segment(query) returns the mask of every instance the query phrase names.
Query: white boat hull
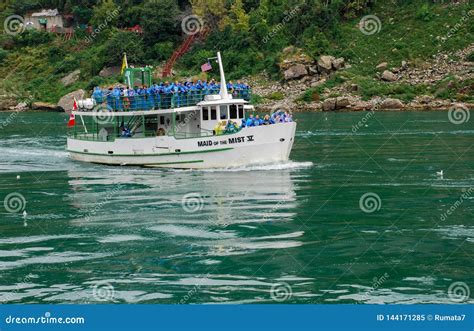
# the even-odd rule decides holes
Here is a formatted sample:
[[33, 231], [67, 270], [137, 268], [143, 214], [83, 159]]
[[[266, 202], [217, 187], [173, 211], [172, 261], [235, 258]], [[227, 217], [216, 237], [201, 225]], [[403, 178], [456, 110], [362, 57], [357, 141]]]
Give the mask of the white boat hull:
[[87, 162], [112, 165], [130, 165], [156, 167], [198, 169], [236, 167], [254, 164], [270, 163], [288, 161], [293, 144], [296, 128], [296, 122], [291, 122], [255, 127], [245, 128], [236, 133], [217, 136], [196, 138], [178, 139], [172, 136], [162, 136], [142, 138], [118, 138], [113, 141], [99, 141], [83, 140], [69, 137], [67, 141], [68, 150], [72, 159]]

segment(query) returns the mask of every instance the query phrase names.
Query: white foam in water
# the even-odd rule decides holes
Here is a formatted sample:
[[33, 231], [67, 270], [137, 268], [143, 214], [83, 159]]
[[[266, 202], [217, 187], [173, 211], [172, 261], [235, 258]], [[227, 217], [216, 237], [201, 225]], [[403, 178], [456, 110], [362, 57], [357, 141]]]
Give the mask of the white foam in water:
[[257, 164], [245, 166], [235, 167], [231, 167], [219, 169], [220, 168], [212, 169], [204, 169], [199, 171], [208, 172], [232, 172], [251, 171], [255, 171], [278, 170], [285, 170], [300, 169], [309, 168], [313, 166], [313, 162], [302, 162], [286, 161], [288, 162], [265, 164]]

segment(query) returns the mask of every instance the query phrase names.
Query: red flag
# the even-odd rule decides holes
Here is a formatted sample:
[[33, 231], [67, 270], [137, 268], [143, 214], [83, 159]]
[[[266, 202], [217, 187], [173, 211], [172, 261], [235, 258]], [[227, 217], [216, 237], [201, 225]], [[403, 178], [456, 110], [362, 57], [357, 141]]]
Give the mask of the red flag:
[[72, 113], [71, 113], [69, 118], [68, 125], [66, 126], [70, 127], [74, 127], [75, 125], [75, 115]]
[[204, 72], [212, 70], [212, 67], [210, 63], [208, 62], [206, 63], [202, 65], [201, 64], [201, 68], [202, 72]]
[[77, 110], [78, 108], [76, 99], [74, 96], [73, 110]]

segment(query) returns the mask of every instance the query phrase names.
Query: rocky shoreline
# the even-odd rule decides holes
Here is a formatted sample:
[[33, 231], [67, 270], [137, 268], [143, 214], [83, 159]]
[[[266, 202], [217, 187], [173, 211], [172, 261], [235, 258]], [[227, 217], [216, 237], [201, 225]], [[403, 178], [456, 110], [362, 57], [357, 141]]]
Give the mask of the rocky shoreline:
[[[293, 47], [287, 47], [283, 52], [283, 56], [280, 63], [281, 81], [272, 81], [268, 75], [264, 72], [257, 76], [247, 77], [244, 81], [252, 86], [253, 93], [261, 97], [257, 105], [257, 109], [265, 111], [284, 109], [295, 112], [340, 111], [423, 110], [448, 110], [453, 108], [474, 109], [474, 103], [437, 98], [427, 95], [419, 95], [409, 102], [404, 101], [388, 96], [375, 96], [368, 100], [363, 100], [359, 93], [360, 87], [349, 80], [331, 88], [324, 88], [323, 93], [313, 93], [310, 103], [302, 100], [303, 95], [310, 89], [314, 89], [324, 85], [336, 72], [340, 73], [351, 68], [351, 64], [346, 63], [345, 58], [336, 58], [328, 55], [322, 56], [315, 62], [300, 49]], [[430, 60], [420, 65], [416, 65], [407, 61], [402, 61], [399, 66], [391, 67], [385, 62], [381, 63], [376, 66], [377, 73], [373, 79], [387, 84], [402, 83], [412, 86], [416, 86], [420, 84], [433, 85], [450, 75], [461, 81], [474, 78], [474, 63], [468, 61], [468, 55], [474, 53], [474, 44], [454, 54], [460, 61], [453, 61], [446, 53], [439, 53]], [[0, 111], [43, 111], [56, 112], [69, 111], [73, 102], [74, 98], [79, 99], [85, 95], [85, 90], [76, 90], [62, 97], [57, 104], [42, 102], [33, 102], [31, 98], [18, 103], [18, 96], [0, 91]], [[64, 78], [64, 84], [69, 85], [77, 80], [80, 71], [76, 70]], [[468, 94], [472, 91], [467, 89], [464, 93]]]
[[[248, 78], [247, 81], [253, 88], [254, 93], [261, 96], [268, 96], [257, 106], [266, 111], [282, 108], [298, 112], [303, 111], [365, 111], [388, 110], [424, 110], [447, 110], [454, 108], [474, 109], [474, 103], [436, 98], [428, 95], [419, 95], [407, 103], [392, 97], [375, 96], [369, 100], [363, 100], [357, 93], [360, 87], [348, 81], [332, 88], [325, 88], [323, 93], [314, 95], [311, 102], [305, 102], [301, 99], [308, 89], [324, 85], [334, 72], [343, 71], [351, 68], [351, 64], [346, 64], [343, 58], [336, 59], [330, 56], [322, 56], [316, 63], [296, 48], [286, 48], [287, 57], [280, 65], [281, 72], [285, 79], [279, 82], [271, 82], [270, 78], [264, 73], [258, 76]], [[430, 61], [425, 63], [421, 66], [416, 66], [406, 61], [402, 61], [398, 67], [390, 68], [387, 63], [381, 63], [375, 68], [379, 71], [374, 79], [389, 84], [397, 82], [413, 86], [420, 84], [432, 85], [450, 75], [460, 80], [474, 79], [474, 63], [464, 60], [456, 61], [450, 60], [447, 54], [439, 53]], [[474, 50], [474, 44], [454, 54], [461, 59], [466, 59]], [[272, 96], [280, 96], [280, 100], [272, 100]]]

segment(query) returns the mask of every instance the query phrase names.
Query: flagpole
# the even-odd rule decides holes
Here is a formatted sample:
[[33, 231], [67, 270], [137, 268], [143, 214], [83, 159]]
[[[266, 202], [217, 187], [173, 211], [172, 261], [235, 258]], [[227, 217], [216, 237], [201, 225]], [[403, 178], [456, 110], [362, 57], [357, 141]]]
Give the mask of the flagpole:
[[80, 118], [86, 134], [88, 134], [88, 131], [86, 126], [85, 125], [82, 115], [79, 115]]
[[[122, 72], [123, 74], [124, 66], [126, 70], [129, 66], [128, 67], [128, 62], [126, 54], [126, 52], [124, 52], [123, 55]], [[126, 78], [127, 84], [129, 89], [131, 89], [131, 83], [130, 76], [130, 72], [126, 72]]]

